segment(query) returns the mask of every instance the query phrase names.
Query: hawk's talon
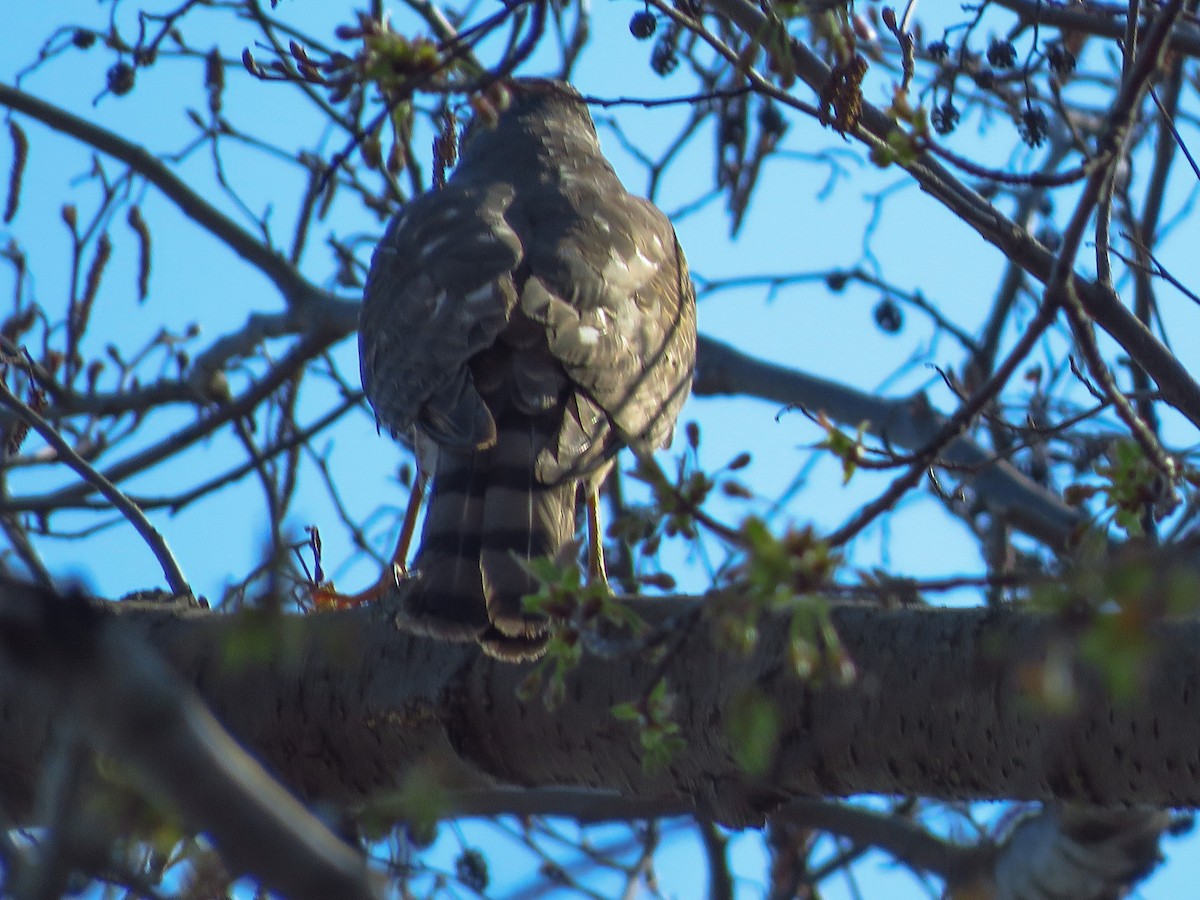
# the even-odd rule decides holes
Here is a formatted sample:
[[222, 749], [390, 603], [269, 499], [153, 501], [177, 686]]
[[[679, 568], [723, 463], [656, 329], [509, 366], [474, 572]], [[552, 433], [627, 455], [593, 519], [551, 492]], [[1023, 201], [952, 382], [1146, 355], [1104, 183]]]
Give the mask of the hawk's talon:
[[310, 596], [316, 609], [347, 609], [373, 602], [384, 597], [409, 577], [407, 559], [420, 506], [423, 500], [427, 478], [421, 475], [412, 489], [400, 534], [392, 554], [390, 565], [386, 566], [374, 584], [357, 594], [343, 594], [336, 591], [330, 581], [313, 586]]

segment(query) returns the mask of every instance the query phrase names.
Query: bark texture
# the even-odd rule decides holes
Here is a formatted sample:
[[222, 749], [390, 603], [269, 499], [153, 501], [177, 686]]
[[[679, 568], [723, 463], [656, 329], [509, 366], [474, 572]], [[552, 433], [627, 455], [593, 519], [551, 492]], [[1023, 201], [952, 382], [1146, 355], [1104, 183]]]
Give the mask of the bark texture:
[[[632, 601], [656, 625], [668, 652], [657, 664], [642, 652], [607, 660], [589, 656], [567, 676], [565, 702], [551, 710], [538, 698], [520, 700], [517, 689], [531, 667], [497, 662], [465, 644], [450, 644], [398, 631], [390, 605], [300, 618], [249, 618], [112, 604], [117, 627], [138, 636], [199, 692], [222, 725], [304, 799], [351, 805], [401, 784], [419, 763], [444, 775], [447, 788], [475, 794], [492, 786], [585, 787], [653, 805], [690, 809], [736, 825], [755, 823], [788, 797], [904, 793], [951, 800], [1007, 799], [1068, 801], [1099, 805], [1200, 806], [1200, 623], [1166, 623], [1148, 632], [1140, 680], [1132, 694], [1114, 700], [1085, 664], [1056, 662], [1073, 644], [1062, 624], [1048, 617], [1001, 610], [834, 606], [832, 619], [859, 673], [852, 685], [839, 686], [830, 679], [800, 681], [787, 665], [784, 624], [764, 627], [757, 651], [743, 656], [715, 647], [704, 601], [680, 597], [664, 602]], [[0, 673], [0, 801], [14, 818], [29, 820], [50, 725], [65, 713], [42, 692], [28, 690], [28, 662], [7, 652]], [[661, 676], [677, 698], [671, 715], [682, 731], [683, 749], [659, 772], [643, 768], [638, 729], [611, 716], [613, 705], [643, 697]], [[778, 744], [768, 773], [752, 779], [737, 765], [732, 723], [752, 692], [770, 699], [778, 713]], [[1074, 701], [1053, 710], [1032, 691], [1051, 672], [1065, 672], [1074, 679]], [[0, 635], [11, 628], [0, 616]]]

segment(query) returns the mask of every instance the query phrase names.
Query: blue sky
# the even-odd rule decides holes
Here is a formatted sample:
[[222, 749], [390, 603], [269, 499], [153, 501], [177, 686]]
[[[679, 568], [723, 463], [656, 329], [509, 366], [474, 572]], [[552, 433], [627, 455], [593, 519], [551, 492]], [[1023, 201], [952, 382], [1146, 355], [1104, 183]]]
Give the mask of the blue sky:
[[[826, 129], [796, 117], [785, 140], [789, 153], [767, 168], [741, 234], [731, 241], [720, 201], [677, 220], [677, 229], [697, 275], [707, 278], [874, 266], [900, 288], [918, 288], [969, 331], [985, 318], [1004, 260], [898, 172], [873, 169]], [[768, 303], [761, 289], [722, 293], [701, 303], [700, 329], [743, 350], [870, 391], [896, 396], [923, 389], [944, 410], [953, 400], [929, 364], [953, 368], [963, 359], [957, 347], [910, 309], [900, 335], [884, 335], [872, 321], [877, 292], [854, 287], [834, 294], [819, 280], [785, 290]], [[150, 339], [163, 324], [180, 333], [193, 321], [202, 327], [193, 351], [241, 327], [252, 312], [277, 312], [281, 300], [270, 284], [197, 229], [151, 190], [144, 193], [144, 216], [153, 223], [154, 257], [150, 300], [142, 306], [133, 295], [135, 251], [122, 222], [114, 222], [115, 256], [99, 298], [90, 348], [97, 354], [108, 340], [130, 349]], [[768, 500], [802, 473], [806, 488], [785, 511], [789, 520], [832, 530], [893, 477], [860, 472], [847, 488], [836, 463], [807, 449], [822, 436], [806, 418], [757, 401], [693, 399], [681, 417], [702, 423], [702, 462], [715, 467], [747, 448], [755, 455], [746, 479]], [[128, 98], [105, 97], [93, 105], [112, 57], [97, 49], [54, 62], [25, 79], [24, 88], [168, 155], [195, 135], [181, 108], [205, 109], [199, 65], [186, 64], [150, 70]], [[0, 238], [15, 237], [29, 253], [35, 299], [50, 309], [62, 309], [68, 243], [58, 206], [70, 195], [84, 211], [95, 188], [81, 178], [91, 167], [91, 154], [24, 119], [32, 147], [20, 215]], [[218, 597], [230, 576], [247, 571], [261, 555], [265, 521], [252, 478], [175, 516], [154, 515], [197, 591]], [[854, 564], [920, 577], [980, 572], [976, 542], [928, 496], [919, 494], [863, 534], [852, 547]], [[630, 38], [626, 23], [638, 4], [605, 2], [594, 5], [593, 45], [576, 72], [580, 90], [600, 96], [672, 96], [688, 92], [685, 78], [657, 79], [645, 65], [651, 48]], [[387, 497], [400, 455], [363, 413], [316, 443], [343, 476], [343, 498], [352, 515], [363, 522], [384, 503], [399, 509], [404, 496]], [[162, 583], [157, 565], [131, 528], [119, 523], [83, 541], [40, 543], [54, 571], [80, 573], [100, 592], [112, 596]], [[286, 90], [231, 71], [225, 111], [234, 123], [289, 145], [318, 141], [321, 127]], [[249, 209], [269, 216], [283, 244], [303, 186], [297, 173], [252, 150], [227, 155], [226, 174]], [[6, 12], [7, 39], [0, 47], [0, 76], [6, 80], [34, 57], [39, 41], [63, 20], [103, 27], [109, 7], [79, 0], [14, 4]], [[310, 466], [292, 525], [320, 524], [327, 566], [345, 589], [364, 585], [374, 577], [374, 563], [358, 560]], [[209, 476], [243, 453], [234, 440], [220, 436], [186, 454], [181, 465], [148, 472], [123, 486], [132, 493], [155, 494]], [[664, 181], [658, 201], [666, 210], [681, 209], [711, 183], [711, 135], [691, 147]], [[1141, 891], [1144, 897], [1182, 897], [1196, 870], [1187, 853], [1195, 841], [1166, 843], [1171, 864]], [[664, 146], [681, 111], [615, 111], [626, 133], [647, 149]], [[679, 838], [659, 869], [667, 894], [690, 897], [699, 873], [692, 842]], [[864, 896], [927, 897], [911, 879], [882, 863], [862, 871]], [[282, 3], [278, 11], [325, 37], [350, 5]], [[749, 835], [734, 842], [745, 896], [757, 896], [762, 869], [759, 841]], [[647, 175], [601, 122], [601, 140], [630, 189], [643, 190]], [[325, 227], [344, 237], [381, 228], [349, 205], [336, 208]], [[689, 588], [704, 586], [703, 568], [687, 547], [667, 548], [667, 560]], [[232, 215], [237, 209], [213, 184], [211, 159], [201, 151], [182, 166]], [[957, 146], [997, 165], [1007, 161], [1008, 143], [979, 141], [967, 125]], [[1194, 308], [1173, 299], [1165, 314], [1179, 340], [1195, 340]], [[325, 285], [333, 272], [331, 257], [315, 239], [302, 265], [307, 275]], [[1186, 283], [1196, 273], [1183, 237], [1165, 244], [1166, 260]], [[65, 472], [13, 476], [13, 492], [73, 479]], [[390, 544], [392, 523], [386, 509], [368, 530], [382, 552]], [[345, 340], [332, 354], [344, 374], [357, 373], [354, 342]], [[205, 47], [226, 25], [200, 23], [187, 33], [194, 46]], [[313, 418], [331, 394], [312, 378], [304, 399]], [[1193, 186], [1182, 178], [1173, 187], [1172, 210], [1185, 209]], [[191, 420], [192, 410], [165, 414], [159, 427], [168, 431]], [[854, 895], [835, 878], [824, 890], [829, 899]], [[1168, 417], [1174, 441], [1192, 443], [1191, 434]], [[832, 159], [845, 169], [823, 198]], [[0, 269], [0, 298], [10, 294], [10, 272]], [[867, 98], [886, 105], [883, 83]], [[731, 520], [746, 510], [717, 505]], [[1070, 191], [1058, 199], [1060, 211], [1070, 210]], [[861, 235], [878, 212], [869, 243]], [[1185, 343], [1181, 357], [1196, 357]]]

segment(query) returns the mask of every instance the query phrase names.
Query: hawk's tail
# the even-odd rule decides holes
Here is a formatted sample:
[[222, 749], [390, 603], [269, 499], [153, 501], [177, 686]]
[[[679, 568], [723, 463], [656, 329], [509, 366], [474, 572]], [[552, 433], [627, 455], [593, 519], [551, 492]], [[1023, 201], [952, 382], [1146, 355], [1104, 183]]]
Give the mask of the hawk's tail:
[[549, 439], [544, 420], [513, 411], [499, 421], [496, 443], [488, 450], [460, 452], [440, 449], [416, 567], [420, 574], [420, 584], [410, 599], [410, 611], [436, 634], [451, 638], [479, 637], [486, 652], [504, 659], [523, 659], [537, 656], [544, 642], [545, 620], [522, 613], [521, 599], [538, 589], [538, 582], [521, 563], [540, 557], [557, 555], [575, 534], [576, 483], [571, 478], [554, 485], [543, 484], [536, 476], [538, 454]]
[[408, 608], [415, 618], [426, 625], [432, 634], [452, 639], [473, 639], [490, 626], [483, 598], [480, 564], [480, 543], [489, 451], [455, 452], [443, 449], [438, 452], [418, 555], [413, 563], [419, 575], [417, 589], [409, 595]]
[[515, 649], [520, 642], [534, 641], [533, 647], [540, 647], [546, 629], [544, 620], [522, 613], [522, 597], [538, 590], [538, 581], [523, 565], [532, 559], [557, 555], [575, 534], [576, 481], [569, 478], [548, 486], [537, 478], [539, 453], [554, 436], [543, 419], [515, 412], [500, 419], [497, 442], [492, 451], [482, 515], [480, 566], [488, 616], [498, 640], [485, 642], [485, 649], [504, 655], [506, 643]]

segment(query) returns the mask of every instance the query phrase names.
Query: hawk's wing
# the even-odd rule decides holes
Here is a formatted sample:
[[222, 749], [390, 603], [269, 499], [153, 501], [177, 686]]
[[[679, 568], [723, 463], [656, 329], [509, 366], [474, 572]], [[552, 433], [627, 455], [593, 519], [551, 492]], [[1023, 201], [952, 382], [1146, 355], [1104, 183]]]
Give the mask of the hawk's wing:
[[504, 217], [515, 195], [512, 186], [497, 182], [481, 185], [451, 183], [438, 191], [414, 198], [389, 226], [374, 255], [360, 313], [360, 370], [364, 389], [380, 422], [397, 438], [417, 424], [437, 445], [465, 449], [491, 445], [495, 438], [495, 421], [474, 386], [467, 362], [494, 343], [506, 326], [517, 297], [511, 274], [521, 259], [521, 242]]
[[620, 445], [630, 445], [646, 453], [669, 443], [677, 414], [690, 390], [695, 356], [695, 299], [687, 266], [669, 219], [649, 202], [624, 191], [614, 176], [600, 183], [617, 188], [572, 198], [576, 220], [556, 233], [540, 228], [526, 243], [530, 274], [519, 299], [522, 311], [546, 326], [550, 350], [563, 363], [573, 384], [582, 389], [571, 398], [554, 459], [540, 459], [539, 475], [548, 481], [585, 472]]

